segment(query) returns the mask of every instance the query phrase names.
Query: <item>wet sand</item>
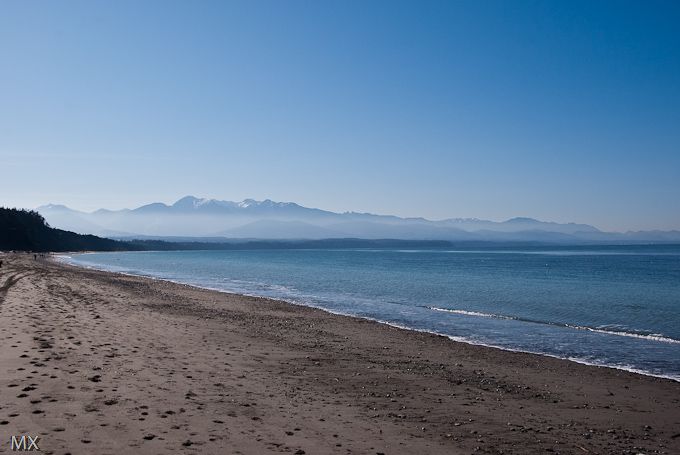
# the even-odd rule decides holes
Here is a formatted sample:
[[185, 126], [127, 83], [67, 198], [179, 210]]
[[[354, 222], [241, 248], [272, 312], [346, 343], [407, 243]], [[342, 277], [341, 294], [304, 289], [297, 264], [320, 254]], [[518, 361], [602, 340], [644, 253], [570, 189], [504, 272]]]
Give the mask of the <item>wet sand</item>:
[[30, 257], [3, 255], [0, 282], [0, 453], [10, 452], [10, 436], [20, 434], [39, 435], [42, 454], [153, 454], [176, 453], [225, 454], [383, 454], [554, 453], [573, 454], [680, 453], [680, 386], [678, 382], [540, 356], [468, 345], [430, 334], [407, 331], [372, 322], [270, 300], [215, 292], [161, 281], [88, 270]]

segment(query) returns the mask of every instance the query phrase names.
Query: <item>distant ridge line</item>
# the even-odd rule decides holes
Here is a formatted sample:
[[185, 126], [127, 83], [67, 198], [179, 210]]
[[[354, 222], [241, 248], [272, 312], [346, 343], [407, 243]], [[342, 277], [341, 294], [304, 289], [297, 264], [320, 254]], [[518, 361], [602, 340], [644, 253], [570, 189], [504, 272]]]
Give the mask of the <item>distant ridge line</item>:
[[185, 196], [170, 204], [155, 202], [130, 209], [114, 210], [100, 209], [90, 212], [77, 211], [60, 204], [49, 204], [36, 208], [53, 226], [84, 234], [92, 234], [109, 237], [165, 236], [247, 238], [272, 240], [357, 238], [378, 239], [513, 242], [535, 242], [561, 244], [602, 243], [618, 242], [627, 243], [671, 243], [680, 242], [680, 231], [647, 231], [622, 233], [604, 232], [589, 224], [550, 222], [528, 217], [515, 217], [501, 222], [471, 218], [452, 218], [433, 220], [417, 217], [404, 218], [392, 215], [380, 215], [350, 211], [341, 213], [302, 206], [294, 202], [277, 202], [270, 199], [261, 200], [245, 199], [240, 202]]

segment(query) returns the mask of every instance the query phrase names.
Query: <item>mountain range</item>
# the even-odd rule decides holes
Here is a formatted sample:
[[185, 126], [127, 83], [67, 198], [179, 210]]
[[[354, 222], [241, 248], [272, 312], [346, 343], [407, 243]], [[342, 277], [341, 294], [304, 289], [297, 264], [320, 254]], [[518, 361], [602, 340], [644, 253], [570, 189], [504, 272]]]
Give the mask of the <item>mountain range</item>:
[[620, 233], [604, 232], [586, 224], [545, 222], [531, 218], [519, 217], [500, 222], [468, 218], [457, 218], [434, 220], [352, 212], [339, 213], [313, 208], [307, 208], [292, 202], [258, 201], [251, 199], [235, 202], [186, 196], [170, 205], [156, 202], [133, 209], [112, 210], [102, 209], [91, 212], [73, 210], [63, 205], [49, 204], [36, 208], [51, 226], [79, 233], [118, 238], [210, 237], [222, 239], [323, 239], [346, 238], [422, 240], [525, 242], [563, 243], [622, 242], [629, 243], [652, 242], [680, 242], [680, 231], [644, 231]]

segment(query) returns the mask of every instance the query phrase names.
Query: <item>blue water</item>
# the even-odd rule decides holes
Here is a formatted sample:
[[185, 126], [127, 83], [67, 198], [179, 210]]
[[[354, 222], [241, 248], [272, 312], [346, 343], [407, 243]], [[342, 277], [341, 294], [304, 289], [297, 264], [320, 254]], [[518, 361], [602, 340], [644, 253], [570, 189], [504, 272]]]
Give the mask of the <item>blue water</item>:
[[226, 291], [277, 298], [339, 313], [370, 318], [413, 329], [431, 331], [472, 343], [543, 354], [599, 365], [615, 367], [680, 380], [680, 246], [629, 246], [625, 247], [597, 247], [453, 250], [437, 249], [409, 250], [268, 250], [96, 253], [75, 255], [67, 260], [78, 264], [102, 269], [156, 277]]

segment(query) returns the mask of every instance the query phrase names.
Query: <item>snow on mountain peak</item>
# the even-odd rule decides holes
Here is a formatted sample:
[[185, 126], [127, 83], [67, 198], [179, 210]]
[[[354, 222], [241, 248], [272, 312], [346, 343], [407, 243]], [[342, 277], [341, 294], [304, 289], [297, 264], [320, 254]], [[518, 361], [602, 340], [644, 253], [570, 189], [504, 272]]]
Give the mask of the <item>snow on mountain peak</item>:
[[249, 208], [247, 207], [255, 206], [260, 204], [260, 202], [253, 199], [246, 199], [238, 203], [238, 206], [241, 208]]

